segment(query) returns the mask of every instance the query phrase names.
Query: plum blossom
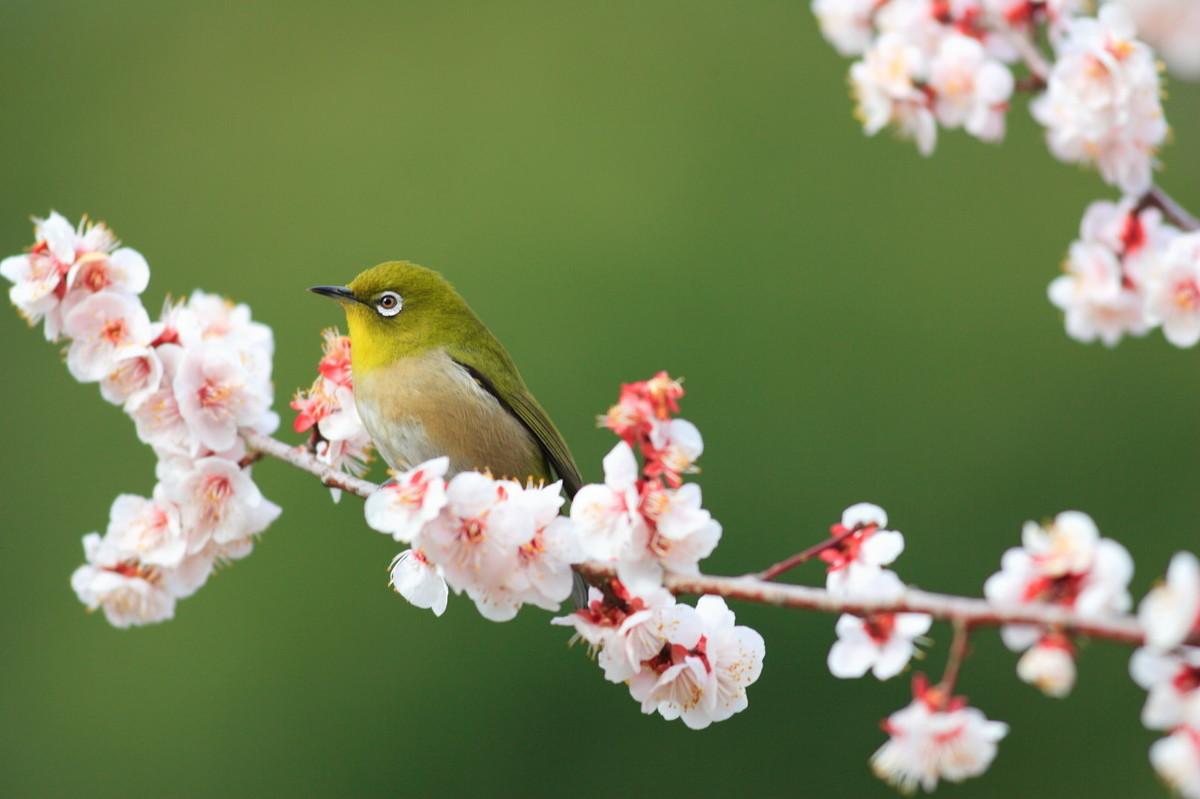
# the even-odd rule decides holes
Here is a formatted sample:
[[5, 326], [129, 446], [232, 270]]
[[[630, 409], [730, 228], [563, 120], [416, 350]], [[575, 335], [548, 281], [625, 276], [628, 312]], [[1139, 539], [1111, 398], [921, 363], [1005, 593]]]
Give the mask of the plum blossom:
[[907, 613], [877, 613], [864, 618], [850, 614], [841, 615], [836, 624], [837, 640], [828, 654], [827, 663], [832, 674], [839, 678], [860, 678], [870, 670], [878, 680], [886, 680], [900, 673], [916, 653], [915, 640], [929, 631], [932, 620], [927, 614]]
[[587, 642], [591, 649], [598, 652], [598, 661], [607, 680], [616, 683], [625, 682], [639, 671], [642, 663], [656, 655], [662, 649], [662, 643], [677, 626], [688, 622], [687, 618], [661, 612], [676, 605], [674, 596], [660, 587], [641, 595], [634, 595], [618, 580], [610, 580], [606, 585], [607, 594], [594, 587], [589, 587], [589, 598], [586, 606], [566, 616], [554, 618], [551, 624], [575, 627], [577, 636]]
[[1200, 80], [1200, 49], [1195, 45], [1200, 39], [1200, 5], [1191, 0], [1116, 0], [1119, 4], [1125, 7], [1133, 18], [1140, 35], [1162, 57], [1171, 73], [1180, 78], [1187, 80]]
[[163, 364], [154, 348], [148, 347], [131, 351], [116, 360], [111, 372], [100, 381], [100, 389], [102, 397], [113, 404], [125, 406], [127, 410], [133, 411], [160, 387], [163, 374]]
[[639, 511], [641, 501], [638, 483], [638, 465], [632, 449], [622, 440], [603, 459], [605, 483], [582, 486], [573, 500], [570, 514], [578, 529], [583, 554], [590, 559], [614, 560], [638, 540], [644, 540], [647, 534], [646, 523]]
[[179, 566], [187, 553], [188, 541], [183, 532], [178, 508], [169, 502], [158, 499], [149, 499], [134, 495], [119, 495], [113, 504], [110, 513], [110, 520], [105, 539], [123, 555], [133, 557], [143, 564], [167, 568]]
[[669, 622], [663, 629], [662, 647], [655, 656], [643, 662], [639, 671], [628, 682], [631, 696], [641, 703], [643, 712], [648, 714], [657, 712], [666, 720], [681, 718], [690, 729], [702, 729], [714, 722], [724, 720], [747, 707], [746, 688], [760, 677], [765, 649], [761, 636], [751, 628], [736, 625], [734, 615], [719, 596], [703, 596], [694, 609], [685, 605], [675, 605], [661, 612]]
[[246, 469], [240, 468], [237, 462], [218, 457], [207, 457], [186, 463], [177, 469], [166, 469], [163, 474], [162, 495], [179, 506], [183, 526], [188, 538], [188, 554], [204, 552], [212, 543], [222, 556], [238, 557], [247, 551], [254, 537], [264, 531], [281, 513], [281, 509], [263, 496]]
[[[1069, 511], [1060, 514], [1051, 522], [1044, 525], [1027, 521], [1022, 530], [1023, 547], [1006, 550], [1001, 561], [1001, 571], [990, 576], [984, 586], [985, 597], [991, 602], [1009, 606], [1033, 602], [1051, 603], [1070, 608], [1083, 615], [1097, 617], [1125, 612], [1131, 606], [1128, 584], [1133, 572], [1133, 563], [1127, 551], [1115, 541], [1101, 537], [1093, 520], [1084, 513]], [[1006, 625], [1002, 630], [1002, 638], [1011, 650], [1023, 651], [1041, 639], [1037, 628], [1019, 625]]]
[[1148, 697], [1141, 714], [1141, 721], [1148, 729], [1173, 729], [1185, 722], [1185, 710], [1189, 702], [1200, 702], [1200, 649], [1193, 647], [1184, 647], [1168, 652], [1144, 646], [1135, 651], [1130, 661], [1130, 675], [1139, 686], [1148, 691]]
[[943, 39], [938, 50], [929, 67], [929, 86], [935, 94], [933, 109], [938, 121], [947, 128], [963, 127], [970, 134], [985, 141], [997, 141], [1003, 138], [1005, 131], [1005, 119], [1014, 86], [1014, 80], [1011, 71], [999, 61], [988, 57], [983, 45], [976, 39], [962, 34], [951, 34]]
[[1192, 718], [1191, 724], [1180, 726], [1168, 736], [1157, 741], [1151, 746], [1149, 755], [1151, 763], [1162, 779], [1182, 796], [1188, 799], [1200, 799], [1200, 710], [1193, 709], [1188, 713]]
[[206, 343], [186, 348], [173, 381], [173, 386], [180, 412], [193, 439], [201, 447], [216, 451], [228, 450], [235, 445], [239, 427], [258, 427], [268, 413], [271, 402], [270, 384], [256, 380], [237, 350], [220, 343]]
[[109, 623], [118, 628], [154, 623], [174, 618], [175, 598], [167, 589], [154, 569], [141, 566], [134, 561], [123, 560], [118, 549], [94, 532], [84, 537], [83, 543], [87, 563], [76, 570], [70, 579], [72, 587], [81, 601], [91, 610], [102, 608]]
[[1180, 347], [1192, 347], [1200, 340], [1200, 232], [1177, 236], [1163, 251], [1161, 269], [1148, 292], [1146, 314], [1151, 323], [1161, 325], [1164, 335], [1171, 344]]
[[141, 303], [136, 298], [113, 292], [105, 291], [90, 296], [74, 307], [66, 317], [64, 324], [64, 333], [72, 339], [67, 355], [67, 366], [73, 377], [81, 382], [95, 382], [103, 379], [116, 369], [121, 360], [147, 346], [150, 341], [150, 321]]
[[863, 54], [869, 46], [874, 34], [872, 17], [879, 4], [876, 0], [812, 0], [811, 8], [818, 21], [822, 33], [826, 39], [842, 56], [855, 56]]
[[1137, 39], [1133, 24], [1125, 8], [1111, 3], [1101, 8], [1098, 18], [1076, 17], [1066, 22], [1064, 36], [1056, 43], [1057, 57], [1048, 79], [1047, 91], [1033, 102], [1031, 109], [1036, 120], [1047, 128], [1047, 141], [1053, 155], [1066, 162], [1095, 163], [1104, 179], [1128, 193], [1141, 193], [1150, 186], [1157, 148], [1165, 141], [1168, 129], [1161, 106], [1159, 77], [1152, 50]]
[[860, 503], [845, 509], [841, 523], [831, 528], [831, 535], [836, 542], [821, 551], [817, 556], [827, 564], [826, 588], [837, 597], [876, 601], [887, 601], [900, 597], [905, 587], [895, 573], [882, 567], [891, 564], [904, 550], [904, 538], [900, 532], [884, 529], [888, 519], [882, 508], [868, 503]]
[[1123, 335], [1144, 335], [1149, 329], [1139, 295], [1125, 284], [1119, 258], [1110, 250], [1098, 243], [1076, 241], [1071, 246], [1069, 255], [1064, 264], [1064, 274], [1050, 284], [1048, 294], [1052, 303], [1064, 312], [1066, 332], [1072, 338], [1085, 343], [1099, 339], [1107, 346], [1114, 346]]
[[134, 420], [138, 439], [152, 447], [160, 458], [190, 455], [195, 447], [188, 426], [181, 413], [173, 386], [174, 379], [183, 356], [183, 348], [174, 344], [163, 344], [155, 347], [154, 352], [162, 371], [157, 388], [135, 404], [127, 404], [126, 409]]
[[1059, 698], [1067, 696], [1073, 687], [1076, 677], [1074, 648], [1069, 639], [1060, 634], [1050, 634], [1044, 636], [1024, 653], [1017, 663], [1017, 674], [1021, 680], [1036, 687], [1049, 697]]
[[439, 617], [445, 612], [448, 600], [448, 587], [438, 568], [430, 562], [419, 549], [410, 549], [402, 552], [393, 560], [389, 570], [391, 586], [409, 602], [419, 608], [430, 609]]
[[995, 758], [999, 742], [1008, 733], [1008, 726], [1002, 722], [987, 719], [979, 710], [967, 706], [963, 698], [947, 698], [939, 689], [929, 686], [919, 674], [914, 680], [914, 700], [910, 705], [888, 717], [883, 725], [890, 738], [871, 758], [871, 767], [877, 776], [906, 793], [914, 792], [918, 787], [932, 793], [940, 780], [959, 782], [982, 774]]
[[1146, 637], [1147, 645], [1160, 649], [1170, 649], [1183, 643], [1200, 625], [1200, 561], [1190, 552], [1179, 552], [1173, 556], [1168, 568], [1165, 582], [1151, 590], [1142, 601], [1138, 609], [1138, 618]]
[[449, 467], [449, 459], [445, 456], [422, 463], [407, 471], [397, 474], [365, 500], [365, 513], [367, 524], [374, 529], [392, 535], [395, 540], [408, 543], [416, 539], [423, 527], [437, 517], [447, 501], [444, 477]]
[[862, 123], [866, 134], [871, 137], [889, 125], [895, 125], [902, 135], [915, 141], [922, 155], [930, 155], [935, 147], [937, 134], [936, 121], [930, 106], [929, 97], [921, 88], [926, 78], [927, 60], [919, 48], [897, 32], [887, 32], [876, 39], [862, 59], [853, 65], [850, 72], [851, 87], [857, 103], [856, 115]]

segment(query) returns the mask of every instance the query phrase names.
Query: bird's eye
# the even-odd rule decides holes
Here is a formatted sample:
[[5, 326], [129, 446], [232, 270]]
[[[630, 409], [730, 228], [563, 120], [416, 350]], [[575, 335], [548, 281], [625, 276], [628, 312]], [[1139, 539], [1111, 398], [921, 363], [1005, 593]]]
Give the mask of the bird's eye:
[[376, 302], [376, 308], [379, 314], [386, 317], [392, 317], [399, 313], [402, 307], [402, 299], [400, 295], [395, 292], [390, 291], [386, 291], [379, 296]]

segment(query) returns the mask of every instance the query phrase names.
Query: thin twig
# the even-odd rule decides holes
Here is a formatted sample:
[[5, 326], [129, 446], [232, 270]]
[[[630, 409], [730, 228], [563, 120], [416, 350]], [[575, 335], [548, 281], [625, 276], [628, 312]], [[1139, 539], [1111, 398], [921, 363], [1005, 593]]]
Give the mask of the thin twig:
[[823, 541], [783, 560], [776, 563], [755, 575], [758, 580], [769, 581], [793, 568], [806, 562], [817, 556], [822, 552], [839, 544], [845, 539], [856, 532], [858, 528], [847, 528]]
[[953, 622], [953, 637], [942, 679], [937, 687], [940, 693], [948, 700], [953, 697], [955, 688], [962, 664], [968, 654], [971, 625], [964, 618], [955, 618]]
[[1167, 221], [1187, 232], [1194, 232], [1200, 230], [1200, 221], [1169, 195], [1161, 187], [1153, 186], [1141, 198], [1135, 210], [1139, 211], [1152, 207], [1160, 210]]
[[[1128, 615], [1097, 617], [1082, 616], [1067, 608], [1047, 604], [995, 605], [983, 599], [941, 594], [909, 588], [898, 598], [885, 602], [869, 602], [838, 597], [825, 590], [812, 587], [768, 582], [752, 576], [733, 577], [725, 576], [667, 574], [664, 579], [665, 588], [677, 595], [715, 595], [748, 602], [831, 613], [850, 613], [862, 616], [884, 612], [907, 612], [924, 613], [938, 619], [954, 621], [971, 627], [1019, 624], [1055, 629], [1083, 636], [1137, 646], [1144, 642], [1144, 635], [1136, 619]], [[315, 475], [325, 484], [365, 498], [378, 488], [376, 484], [344, 474], [319, 461], [305, 449], [291, 446], [263, 434], [248, 432], [243, 437], [250, 448]], [[575, 568], [588, 579], [598, 581], [616, 577], [615, 569], [608, 565], [588, 562]]]

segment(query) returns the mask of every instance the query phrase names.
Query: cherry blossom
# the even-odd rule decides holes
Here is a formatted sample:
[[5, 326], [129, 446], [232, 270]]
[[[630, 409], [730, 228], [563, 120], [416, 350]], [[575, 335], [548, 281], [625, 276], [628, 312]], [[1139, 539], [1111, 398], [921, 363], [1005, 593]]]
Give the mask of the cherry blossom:
[[1200, 625], [1200, 564], [1195, 555], [1188, 552], [1178, 552], [1172, 559], [1168, 567], [1165, 583], [1152, 589], [1142, 601], [1138, 610], [1139, 621], [1145, 633], [1147, 645], [1161, 649], [1169, 649], [1183, 643]]
[[428, 558], [418, 549], [410, 549], [402, 552], [393, 560], [389, 570], [391, 586], [415, 607], [431, 610], [439, 617], [445, 612], [448, 600], [448, 587], [438, 568], [429, 562]]
[[918, 786], [927, 792], [933, 791], [940, 780], [959, 782], [983, 773], [995, 758], [999, 742], [1008, 733], [1008, 726], [1002, 722], [989, 720], [979, 710], [967, 706], [962, 698], [949, 699], [939, 689], [930, 687], [919, 674], [914, 680], [914, 700], [910, 705], [888, 717], [883, 726], [891, 738], [871, 757], [871, 766], [876, 775], [906, 793], [914, 792]]
[[[1046, 602], [1072, 608], [1083, 615], [1100, 616], [1125, 612], [1132, 602], [1127, 587], [1133, 571], [1132, 560], [1124, 547], [1110, 539], [1101, 538], [1093, 520], [1084, 513], [1070, 511], [1061, 513], [1046, 526], [1027, 521], [1022, 532], [1023, 547], [1010, 549], [1002, 556], [1001, 571], [990, 576], [984, 586], [985, 597], [998, 604], [1011, 605], [1033, 602]], [[1011, 649], [1021, 651], [1035, 644], [1041, 638], [1037, 629], [1019, 625], [1006, 625], [1002, 630], [1002, 638]]]
[[1064, 697], [1069, 694], [1075, 683], [1076, 675], [1074, 648], [1067, 637], [1057, 634], [1050, 634], [1044, 636], [1024, 653], [1017, 663], [1017, 675], [1023, 681], [1036, 687], [1048, 696], [1056, 698]]
[[1161, 105], [1159, 78], [1152, 50], [1136, 39], [1133, 24], [1124, 8], [1110, 3], [1101, 8], [1098, 18], [1078, 17], [1067, 21], [1063, 38], [1057, 44], [1057, 58], [1048, 79], [1047, 91], [1030, 105], [1035, 118], [1047, 128], [1047, 142], [1054, 156], [1068, 162], [1095, 163], [1104, 179], [1128, 193], [1140, 193], [1150, 186], [1157, 148], [1166, 140], [1167, 128]]
[[879, 4], [876, 0], [812, 0], [811, 8], [818, 21], [822, 34], [839, 53], [845, 56], [856, 56], [864, 53], [872, 40], [874, 33], [872, 17]]
[[407, 471], [397, 474], [366, 500], [365, 513], [367, 524], [374, 529], [392, 535], [395, 540], [408, 543], [416, 539], [425, 525], [437, 517], [447, 501], [444, 477], [449, 467], [449, 460], [446, 456], [422, 463]]
[[1168, 652], [1144, 646], [1134, 652], [1129, 665], [1131, 677], [1139, 686], [1148, 691], [1148, 696], [1141, 715], [1142, 724], [1150, 729], [1173, 729], [1185, 722], [1185, 710], [1189, 702], [1200, 701], [1200, 648], [1184, 647]]
[[176, 598], [164, 586], [160, 577], [154, 569], [142, 567], [136, 563], [122, 560], [118, 550], [94, 532], [84, 537], [84, 549], [87, 563], [76, 570], [71, 578], [71, 585], [79, 598], [91, 611], [101, 607], [109, 623], [120, 628], [159, 622], [173, 618]]
[[1004, 137], [1008, 102], [1014, 89], [1014, 79], [1009, 69], [998, 61], [988, 57], [983, 45], [976, 39], [962, 34], [952, 34], [943, 39], [938, 50], [929, 67], [929, 86], [935, 94], [933, 109], [938, 121], [947, 128], [964, 127], [969, 134], [986, 141], [998, 141]]
[[829, 652], [827, 663], [832, 675], [841, 678], [860, 678], [870, 670], [878, 680], [886, 680], [899, 674], [906, 666], [916, 652], [915, 640], [929, 631], [932, 620], [929, 615], [912, 613], [877, 613], [864, 618], [850, 614], [842, 614], [835, 625], [838, 639]]
[[74, 307], [64, 321], [64, 333], [72, 339], [67, 356], [67, 366], [73, 377], [81, 382], [95, 382], [103, 379], [116, 369], [121, 360], [147, 346], [150, 341], [150, 322], [145, 310], [136, 298], [113, 292], [105, 291], [90, 296]]
[[1139, 295], [1124, 282], [1120, 261], [1114, 253], [1101, 244], [1078, 241], [1071, 245], [1070, 253], [1064, 265], [1065, 274], [1055, 279], [1050, 285], [1048, 293], [1051, 302], [1065, 313], [1066, 333], [1074, 339], [1086, 343], [1099, 339], [1107, 346], [1113, 346], [1125, 335], [1143, 336], [1149, 329]]

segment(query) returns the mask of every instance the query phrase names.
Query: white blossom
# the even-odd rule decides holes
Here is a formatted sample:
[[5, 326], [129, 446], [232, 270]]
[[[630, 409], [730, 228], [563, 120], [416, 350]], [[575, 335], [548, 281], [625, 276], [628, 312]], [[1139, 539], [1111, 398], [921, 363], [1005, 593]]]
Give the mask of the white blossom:
[[603, 459], [605, 483], [582, 486], [573, 499], [570, 514], [578, 532], [583, 553], [589, 559], [608, 561], [615, 560], [638, 539], [644, 540], [647, 535], [646, 523], [639, 511], [640, 503], [637, 461], [630, 446], [622, 440]]
[[1169, 649], [1183, 643], [1196, 628], [1200, 619], [1200, 562], [1191, 552], [1180, 552], [1174, 555], [1168, 567], [1165, 583], [1152, 589], [1142, 601], [1138, 610], [1138, 618], [1146, 637], [1147, 645], [1157, 648]]
[[985, 141], [998, 141], [1004, 137], [1008, 103], [1014, 89], [1014, 81], [1011, 71], [999, 61], [988, 57], [983, 45], [976, 39], [960, 34], [952, 34], [943, 39], [938, 50], [929, 67], [929, 85], [935, 95], [933, 109], [939, 122], [949, 128], [963, 127], [970, 134]]
[[210, 543], [230, 552], [233, 558], [247, 551], [254, 537], [265, 530], [280, 515], [281, 509], [263, 496], [246, 469], [240, 468], [237, 463], [220, 457], [206, 457], [163, 474], [162, 495], [179, 506], [183, 527], [188, 537], [188, 554], [203, 552]]
[[905, 136], [914, 140], [923, 156], [931, 154], [936, 144], [936, 122], [927, 96], [918, 85], [926, 79], [927, 60], [920, 49], [899, 33], [887, 32], [876, 39], [862, 59], [851, 67], [850, 76], [851, 85], [857, 104], [856, 113], [867, 135], [873, 135], [892, 124]]
[[[1200, 799], [1200, 718], [1196, 718], [1193, 726], [1180, 726], [1171, 735], [1155, 742], [1150, 749], [1150, 761], [1160, 777], [1183, 797], [1187, 799]], [[1193, 712], [1192, 716], [1200, 716], [1200, 713]]]
[[1047, 635], [1026, 651], [1019, 660], [1017, 666], [1017, 674], [1022, 681], [1034, 686], [1048, 696], [1056, 698], [1064, 697], [1070, 693], [1076, 680], [1076, 671], [1073, 647], [1066, 638], [1056, 635]]
[[72, 339], [67, 356], [67, 366], [73, 377], [81, 382], [95, 382], [107, 377], [118, 365], [122, 359], [147, 346], [150, 341], [150, 321], [140, 301], [127, 295], [104, 291], [89, 296], [73, 308], [67, 315], [64, 322], [64, 333]]
[[1104, 179], [1128, 193], [1139, 193], [1150, 187], [1157, 149], [1167, 137], [1167, 127], [1161, 106], [1159, 76], [1151, 49], [1135, 38], [1135, 29], [1124, 7], [1109, 3], [1101, 9], [1098, 18], [1078, 17], [1066, 22], [1064, 35], [1057, 45], [1057, 57], [1048, 80], [1047, 91], [1033, 102], [1031, 109], [1036, 119], [1047, 128], [1047, 142], [1054, 156], [1068, 162], [1095, 163]]
[[429, 562], [420, 550], [409, 549], [402, 552], [393, 560], [389, 570], [391, 586], [415, 607], [433, 610], [434, 614], [440, 617], [446, 610], [448, 598], [448, 587], [438, 568]]
[[1148, 292], [1146, 313], [1151, 324], [1161, 324], [1164, 335], [1171, 344], [1180, 347], [1192, 347], [1200, 340], [1200, 232], [1177, 236], [1162, 250], [1161, 267]]
[[367, 498], [364, 508], [367, 524], [374, 529], [392, 535], [395, 540], [410, 543], [419, 535], [423, 527], [437, 517], [447, 501], [444, 477], [449, 467], [449, 458], [441, 457], [420, 464], [412, 469], [396, 475]]
[[872, 16], [878, 4], [875, 0], [812, 0], [811, 9], [818, 21], [822, 34], [839, 53], [845, 56], [861, 55], [869, 45], [873, 36]]
[[827, 664], [832, 674], [839, 678], [860, 678], [870, 670], [878, 680], [886, 680], [899, 674], [907, 665], [916, 651], [915, 640], [929, 631], [932, 618], [926, 614], [908, 613], [877, 613], [865, 618], [849, 614], [842, 614], [835, 625], [838, 638], [828, 653]]
[[70, 579], [72, 587], [81, 601], [91, 610], [101, 608], [110, 624], [119, 628], [154, 623], [173, 618], [175, 599], [152, 570], [141, 568], [138, 564], [122, 561], [115, 547], [105, 543], [98, 534], [92, 533], [84, 537], [84, 547], [87, 563], [76, 570]]
[[1189, 702], [1200, 701], [1200, 648], [1184, 647], [1168, 652], [1143, 646], [1134, 652], [1129, 665], [1131, 677], [1139, 686], [1148, 691], [1148, 696], [1141, 715], [1143, 725], [1151, 729], [1173, 729], [1185, 722], [1185, 710]]
[[1200, 80], [1200, 47], [1196, 46], [1200, 38], [1200, 5], [1193, 0], [1116, 0], [1129, 11], [1142, 38], [1162, 57], [1171, 73], [1180, 78], [1188, 80]]

